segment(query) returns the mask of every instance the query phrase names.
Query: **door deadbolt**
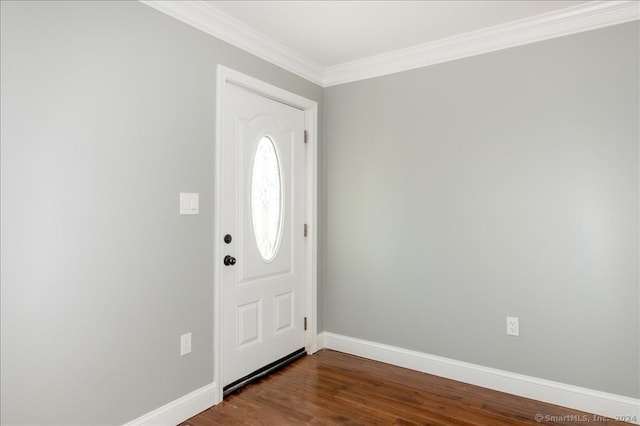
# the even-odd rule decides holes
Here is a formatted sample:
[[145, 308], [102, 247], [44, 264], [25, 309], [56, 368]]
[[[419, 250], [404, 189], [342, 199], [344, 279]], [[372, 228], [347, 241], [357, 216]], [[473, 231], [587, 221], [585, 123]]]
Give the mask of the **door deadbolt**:
[[226, 234], [223, 239], [226, 244], [230, 244], [232, 240], [232, 236], [230, 234]]

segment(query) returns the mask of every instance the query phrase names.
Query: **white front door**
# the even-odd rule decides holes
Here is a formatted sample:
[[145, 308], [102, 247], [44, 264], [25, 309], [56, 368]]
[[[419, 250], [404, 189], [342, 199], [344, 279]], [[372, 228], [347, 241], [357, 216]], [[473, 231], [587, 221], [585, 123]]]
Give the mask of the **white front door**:
[[264, 97], [227, 82], [225, 88], [221, 160], [221, 227], [224, 237], [222, 245], [222, 319], [222, 387], [227, 386], [305, 346], [304, 323], [305, 238], [304, 225], [306, 190], [304, 127], [305, 120], [304, 111]]

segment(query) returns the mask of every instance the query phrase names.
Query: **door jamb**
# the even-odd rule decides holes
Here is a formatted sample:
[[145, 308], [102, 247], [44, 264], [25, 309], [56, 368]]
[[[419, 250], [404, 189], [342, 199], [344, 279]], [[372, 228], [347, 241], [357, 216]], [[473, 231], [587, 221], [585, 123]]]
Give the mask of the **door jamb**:
[[216, 124], [214, 160], [214, 235], [213, 286], [213, 366], [215, 395], [214, 404], [220, 403], [223, 397], [221, 376], [222, 366], [222, 299], [223, 295], [222, 278], [223, 232], [221, 218], [222, 210], [221, 206], [222, 184], [221, 180], [222, 156], [222, 137], [223, 133], [225, 92], [227, 83], [232, 83], [265, 97], [281, 102], [304, 111], [305, 128], [308, 133], [308, 141], [306, 151], [306, 167], [307, 181], [305, 208], [305, 219], [310, 231], [305, 242], [305, 269], [304, 284], [305, 292], [304, 311], [308, 320], [307, 329], [305, 333], [305, 348], [309, 355], [317, 351], [317, 337], [317, 244], [318, 240], [317, 225], [317, 122], [318, 107], [316, 102], [236, 71], [222, 65], [218, 65], [216, 87]]

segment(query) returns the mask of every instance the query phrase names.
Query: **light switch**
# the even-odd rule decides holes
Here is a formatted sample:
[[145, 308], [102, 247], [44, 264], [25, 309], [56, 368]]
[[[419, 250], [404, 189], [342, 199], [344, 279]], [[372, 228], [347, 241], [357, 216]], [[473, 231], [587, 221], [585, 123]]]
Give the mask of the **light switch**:
[[199, 214], [199, 193], [180, 193], [180, 214], [183, 215]]

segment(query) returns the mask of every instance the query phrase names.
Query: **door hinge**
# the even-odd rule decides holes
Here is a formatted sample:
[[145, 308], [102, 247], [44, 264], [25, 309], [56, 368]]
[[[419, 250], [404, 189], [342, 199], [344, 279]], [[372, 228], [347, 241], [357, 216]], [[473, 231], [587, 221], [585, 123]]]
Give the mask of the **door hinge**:
[[307, 237], [308, 235], [308, 225], [306, 224], [304, 224], [304, 237]]
[[304, 329], [306, 332], [307, 328], [307, 317], [304, 317]]
[[308, 131], [306, 130], [304, 130], [304, 142], [305, 144], [308, 143]]

